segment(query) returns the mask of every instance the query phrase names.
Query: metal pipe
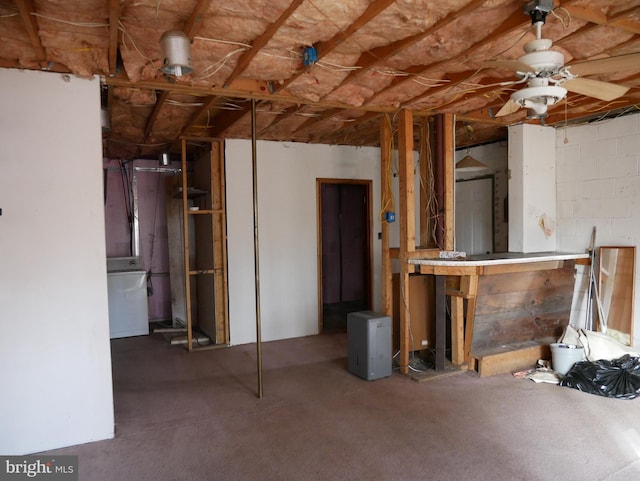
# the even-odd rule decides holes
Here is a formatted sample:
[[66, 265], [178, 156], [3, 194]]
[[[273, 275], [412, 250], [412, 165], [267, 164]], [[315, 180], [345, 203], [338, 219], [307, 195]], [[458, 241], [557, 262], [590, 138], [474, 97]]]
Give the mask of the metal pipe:
[[132, 254], [135, 258], [140, 256], [140, 238], [139, 215], [139, 202], [138, 198], [137, 175], [135, 169], [132, 172], [132, 181], [133, 203], [132, 207], [133, 209], [132, 219], [133, 223], [132, 236]]
[[253, 191], [253, 210], [254, 232], [254, 258], [255, 280], [256, 312], [256, 333], [258, 384], [258, 397], [263, 398], [262, 348], [261, 333], [260, 298], [259, 257], [258, 215], [257, 167], [256, 125], [256, 102], [254, 98], [251, 101], [251, 123], [252, 145], [252, 163], [253, 173], [252, 177]]

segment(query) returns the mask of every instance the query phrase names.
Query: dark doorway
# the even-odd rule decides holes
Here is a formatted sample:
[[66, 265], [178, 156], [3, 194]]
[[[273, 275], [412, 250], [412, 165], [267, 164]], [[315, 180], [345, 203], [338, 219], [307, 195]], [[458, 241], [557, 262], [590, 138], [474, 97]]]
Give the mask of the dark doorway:
[[320, 292], [320, 332], [333, 332], [346, 331], [347, 313], [370, 309], [371, 302], [370, 245], [371, 241], [370, 212], [370, 181], [354, 181], [318, 180], [319, 194], [319, 210]]

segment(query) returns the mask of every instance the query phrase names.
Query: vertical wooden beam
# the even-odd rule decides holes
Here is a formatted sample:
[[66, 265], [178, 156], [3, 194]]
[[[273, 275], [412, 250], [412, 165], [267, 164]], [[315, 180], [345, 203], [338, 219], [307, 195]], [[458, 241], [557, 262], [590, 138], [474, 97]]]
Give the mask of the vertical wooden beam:
[[109, 73], [110, 77], [116, 75], [118, 45], [119, 33], [119, 21], [121, 5], [120, 4], [120, 0], [109, 0], [109, 51], [108, 55]]
[[435, 275], [435, 357], [435, 370], [440, 371], [444, 370], [446, 349], [446, 306], [447, 302], [446, 295], [445, 275]]
[[455, 181], [454, 166], [455, 160], [454, 156], [455, 144], [455, 116], [450, 113], [445, 113], [443, 121], [444, 130], [442, 138], [444, 144], [442, 149], [444, 157], [444, 237], [443, 246], [444, 250], [454, 250], [454, 189]]
[[187, 180], [186, 145], [186, 139], [181, 139], [181, 166], [182, 170], [181, 175], [182, 179], [182, 215], [183, 223], [184, 255], [185, 283], [185, 292], [187, 331], [187, 349], [192, 352], [193, 348], [192, 318], [191, 287], [189, 244], [189, 232], [187, 190], [188, 183]]
[[473, 339], [474, 322], [478, 284], [479, 277], [476, 274], [471, 276], [466, 276], [461, 278], [461, 283], [460, 290], [467, 295], [467, 302], [466, 321], [464, 341], [464, 358], [469, 370], [475, 370], [475, 361], [471, 356], [471, 346]]
[[408, 110], [401, 110], [399, 114], [398, 138], [399, 150], [399, 202], [400, 206], [399, 213], [400, 235], [399, 258], [401, 266], [400, 286], [401, 301], [400, 305], [400, 364], [401, 372], [407, 374], [408, 370], [410, 345], [409, 320], [409, 277], [411, 265], [407, 263], [409, 253], [415, 250], [415, 201], [413, 171], [414, 167], [413, 148], [413, 113]]
[[420, 211], [419, 215], [420, 229], [419, 245], [423, 248], [427, 248], [429, 243], [429, 213], [428, 211], [429, 201], [433, 194], [429, 189], [430, 183], [430, 174], [429, 163], [430, 154], [429, 131], [428, 118], [425, 117], [420, 124], [421, 133], [420, 138], [420, 186], [419, 199]]
[[451, 347], [452, 345], [451, 359], [452, 365], [459, 369], [464, 362], [464, 300], [462, 296], [451, 296]]
[[[393, 197], [392, 186], [391, 159], [392, 151], [391, 138], [391, 121], [389, 117], [385, 115], [380, 124], [380, 142], [381, 164], [381, 203], [380, 214], [384, 217], [384, 210], [389, 207], [389, 200]], [[382, 274], [382, 299], [383, 313], [392, 316], [393, 308], [392, 279], [389, 234], [389, 225], [382, 217], [381, 224], [382, 240], [381, 249], [382, 263], [381, 261]]]
[[229, 337], [227, 307], [228, 303], [227, 292], [226, 232], [225, 208], [224, 201], [225, 194], [224, 183], [224, 155], [221, 141], [211, 141], [211, 190], [212, 206], [213, 242], [214, 295], [216, 344], [228, 344]]

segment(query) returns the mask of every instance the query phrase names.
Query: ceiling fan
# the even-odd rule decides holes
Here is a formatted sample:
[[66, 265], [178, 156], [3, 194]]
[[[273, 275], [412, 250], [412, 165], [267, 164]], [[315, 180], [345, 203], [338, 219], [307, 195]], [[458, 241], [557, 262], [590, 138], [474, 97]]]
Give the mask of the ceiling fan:
[[548, 106], [557, 103], [565, 97], [568, 91], [606, 101], [610, 101], [623, 95], [628, 91], [629, 87], [608, 82], [585, 78], [582, 76], [600, 73], [622, 71], [640, 66], [640, 52], [564, 65], [564, 57], [560, 51], [551, 50], [552, 40], [542, 38], [542, 27], [548, 14], [554, 7], [554, 0], [533, 0], [526, 4], [524, 12], [530, 15], [536, 31], [536, 39], [524, 44], [525, 54], [514, 60], [497, 60], [485, 62], [485, 66], [502, 68], [514, 71], [520, 79], [514, 83], [526, 83], [526, 87], [512, 93], [510, 98], [497, 113], [496, 118], [514, 113], [521, 108], [527, 108], [528, 118], [545, 118]]

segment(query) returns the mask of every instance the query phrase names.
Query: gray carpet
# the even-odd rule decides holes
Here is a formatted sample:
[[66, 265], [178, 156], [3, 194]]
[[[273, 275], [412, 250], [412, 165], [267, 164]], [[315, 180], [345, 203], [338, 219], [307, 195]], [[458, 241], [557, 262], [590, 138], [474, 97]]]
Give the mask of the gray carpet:
[[79, 455], [80, 481], [123, 480], [390, 480], [475, 481], [524, 480], [627, 481], [640, 479], [640, 399], [625, 401], [602, 398], [567, 388], [517, 379], [509, 374], [480, 379], [473, 373], [463, 373], [418, 384], [400, 374], [374, 381], [364, 381], [346, 371], [346, 334], [335, 334], [264, 343], [264, 399], [257, 399], [255, 344], [188, 354], [183, 348], [169, 345], [159, 336], [112, 340], [117, 438], [48, 452]]

